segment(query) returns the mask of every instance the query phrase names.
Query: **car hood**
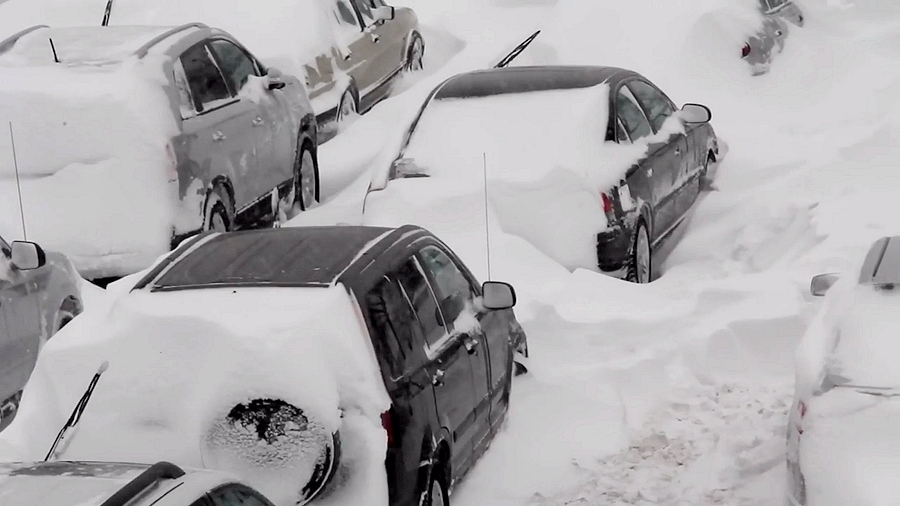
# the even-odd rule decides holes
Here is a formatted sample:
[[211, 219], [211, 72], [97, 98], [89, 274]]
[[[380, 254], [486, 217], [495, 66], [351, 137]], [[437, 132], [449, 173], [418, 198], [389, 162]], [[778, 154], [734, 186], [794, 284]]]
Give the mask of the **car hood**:
[[859, 506], [893, 504], [900, 502], [900, 492], [895, 491], [894, 485], [900, 478], [900, 389], [886, 389], [839, 387], [810, 402], [808, 413], [802, 425], [804, 431], [800, 442], [800, 463], [807, 489], [808, 505], [813, 506], [834, 506], [852, 504]]

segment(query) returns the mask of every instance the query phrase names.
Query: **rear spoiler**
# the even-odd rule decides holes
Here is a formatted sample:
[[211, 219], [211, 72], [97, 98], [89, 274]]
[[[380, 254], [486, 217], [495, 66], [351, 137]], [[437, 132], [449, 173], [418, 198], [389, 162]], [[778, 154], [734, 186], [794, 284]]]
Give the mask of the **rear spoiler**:
[[501, 68], [505, 67], [528, 47], [541, 32], [541, 30], [537, 30], [517, 46], [494, 66], [492, 68]]

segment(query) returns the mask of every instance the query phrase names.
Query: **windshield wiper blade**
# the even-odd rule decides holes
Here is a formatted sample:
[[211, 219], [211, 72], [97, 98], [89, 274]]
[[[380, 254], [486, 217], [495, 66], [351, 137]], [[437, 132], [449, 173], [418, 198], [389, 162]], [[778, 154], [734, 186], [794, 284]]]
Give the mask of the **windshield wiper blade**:
[[100, 366], [91, 381], [86, 391], [78, 402], [69, 418], [58, 434], [56, 439], [43, 461], [49, 461], [51, 457], [58, 458], [65, 450], [65, 448], [60, 449], [57, 453], [57, 449], [64, 440], [68, 430], [75, 427], [78, 423], [97, 384], [101, 375], [107, 370], [109, 363], [105, 360]]

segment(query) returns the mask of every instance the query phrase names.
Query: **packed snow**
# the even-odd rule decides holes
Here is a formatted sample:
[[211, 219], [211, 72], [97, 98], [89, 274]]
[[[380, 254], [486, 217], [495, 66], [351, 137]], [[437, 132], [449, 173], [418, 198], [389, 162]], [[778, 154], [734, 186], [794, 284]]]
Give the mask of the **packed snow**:
[[[734, 44], [741, 41], [729, 27], [746, 25], [723, 0], [600, 2], [577, 0], [466, 0], [453, 3], [409, 0], [426, 29], [442, 35], [426, 54], [427, 75], [404, 81], [399, 93], [361, 117], [319, 151], [324, 204], [289, 224], [423, 222], [454, 248], [479, 277], [512, 282], [520, 299], [515, 311], [529, 337], [529, 373], [514, 380], [509, 418], [488, 452], [453, 492], [453, 505], [672, 504], [782, 504], [785, 499], [785, 435], [794, 387], [814, 384], [828, 356], [831, 321], [818, 312], [832, 306], [807, 294], [811, 276], [828, 271], [849, 274], [834, 289], [840, 291], [875, 238], [900, 233], [895, 204], [900, 193], [898, 125], [900, 6], [891, 0], [807, 0], [801, 4], [806, 16], [766, 75], [753, 77]], [[704, 193], [683, 225], [654, 254], [658, 280], [640, 287], [559, 260], [559, 253], [527, 227], [512, 227], [501, 209], [506, 194], [488, 181], [489, 204], [496, 207], [486, 217], [482, 174], [457, 183], [471, 187], [461, 192], [438, 177], [393, 181], [362, 209], [370, 183], [394, 161], [405, 131], [430, 91], [453, 73], [489, 66], [538, 27], [544, 31], [515, 64], [609, 64], [644, 73], [679, 104], [696, 101], [712, 108], [714, 129], [731, 149], [716, 171], [715, 190]], [[881, 423], [896, 414], [892, 401], [864, 397], [832, 405], [833, 410], [870, 406], [819, 425], [819, 434], [804, 451], [831, 466], [810, 467], [806, 476], [811, 498], [826, 504], [882, 504], [891, 500], [873, 470], [896, 469], [895, 455], [875, 443], [898, 437]], [[40, 365], [23, 401], [21, 418], [35, 421], [39, 438], [18, 422], [0, 436], [8, 451], [45, 449], [102, 357], [91, 347], [82, 361], [65, 342], [89, 339], [72, 330], [49, 343], [40, 360], [70, 382], [51, 406], [59, 413], [47, 420], [34, 419], [40, 402], [28, 402], [49, 386], [45, 365]], [[348, 497], [383, 497], [383, 433], [364, 405], [359, 418], [345, 417], [342, 427], [359, 427], [346, 442], [354, 464], [342, 470], [342, 478], [358, 480], [354, 487], [338, 488], [325, 504], [356, 504]], [[106, 318], [104, 310], [122, 289], [114, 286], [106, 294], [94, 293], [78, 330]], [[546, 193], [516, 191], [525, 219], [539, 220]], [[239, 335], [270, 317], [236, 312], [222, 336]], [[102, 421], [103, 385], [112, 385], [116, 359], [112, 363], [84, 417]], [[836, 462], [838, 454], [869, 453], [864, 468]], [[89, 452], [87, 422], [68, 451]], [[891, 312], [893, 297], [866, 306], [873, 316]], [[463, 145], [468, 133], [443, 129], [446, 145]], [[18, 214], [4, 213], [1, 232], [15, 234]], [[142, 334], [136, 323], [121, 315], [115, 325]], [[861, 434], [836, 446], [825, 444], [850, 431]], [[473, 153], [473, 167], [481, 167], [487, 146]], [[274, 367], [285, 363], [275, 354], [259, 358]], [[181, 394], [188, 397], [205, 383], [196, 383]], [[834, 483], [857, 496], [838, 495]], [[198, 418], [200, 411], [186, 410], [181, 416]], [[162, 411], [175, 410], [157, 397]], [[137, 434], [150, 429], [131, 423]]]

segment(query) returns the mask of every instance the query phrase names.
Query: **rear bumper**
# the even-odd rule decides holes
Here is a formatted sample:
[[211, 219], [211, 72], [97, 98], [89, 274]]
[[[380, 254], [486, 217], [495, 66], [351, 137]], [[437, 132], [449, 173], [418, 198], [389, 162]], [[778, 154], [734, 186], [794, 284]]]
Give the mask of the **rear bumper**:
[[632, 237], [633, 233], [632, 227], [628, 227], [621, 225], [615, 225], [605, 231], [599, 233], [597, 237], [597, 247], [598, 267], [603, 272], [617, 277], [621, 277], [625, 275], [625, 271], [630, 260], [633, 241]]

